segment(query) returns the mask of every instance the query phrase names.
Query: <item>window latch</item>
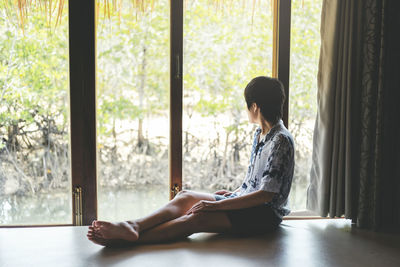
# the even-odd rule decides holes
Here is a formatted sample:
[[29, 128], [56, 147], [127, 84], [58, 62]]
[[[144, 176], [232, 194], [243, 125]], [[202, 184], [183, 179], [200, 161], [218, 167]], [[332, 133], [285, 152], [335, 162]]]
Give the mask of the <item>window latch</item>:
[[82, 226], [83, 224], [83, 220], [82, 201], [82, 189], [80, 186], [76, 186], [73, 191], [74, 209], [74, 225], [78, 226]]
[[181, 79], [182, 77], [181, 72], [180, 61], [180, 57], [178, 53], [175, 57], [176, 61], [176, 69], [175, 78], [177, 79]]
[[173, 197], [174, 197], [179, 193], [180, 189], [179, 185], [178, 184], [174, 184], [174, 185], [171, 189], [172, 194], [173, 192]]

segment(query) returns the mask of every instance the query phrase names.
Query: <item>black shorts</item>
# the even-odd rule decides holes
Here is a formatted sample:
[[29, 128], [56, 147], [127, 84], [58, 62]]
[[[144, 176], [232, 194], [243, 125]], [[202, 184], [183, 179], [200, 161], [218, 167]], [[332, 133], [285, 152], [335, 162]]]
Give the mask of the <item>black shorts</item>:
[[[258, 206], [242, 209], [233, 210], [229, 210], [225, 211], [232, 225], [233, 229], [233, 233], [238, 234], [260, 234], [270, 232], [278, 228], [278, 226], [282, 221], [282, 219], [276, 215], [273, 209], [267, 204], [263, 204]], [[217, 201], [230, 198], [219, 195], [214, 195]]]

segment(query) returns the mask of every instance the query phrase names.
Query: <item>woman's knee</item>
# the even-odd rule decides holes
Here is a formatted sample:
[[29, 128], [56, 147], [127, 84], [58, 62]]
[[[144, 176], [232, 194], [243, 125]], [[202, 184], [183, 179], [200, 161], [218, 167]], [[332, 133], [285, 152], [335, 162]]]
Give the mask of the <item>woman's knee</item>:
[[187, 190], [182, 190], [178, 192], [176, 196], [179, 196], [186, 195], [190, 194], [191, 191]]
[[187, 190], [181, 190], [181, 192], [180, 190], [176, 196], [175, 195], [174, 201], [175, 199], [178, 200], [186, 200], [193, 199], [194, 197], [193, 193], [191, 191]]
[[195, 197], [191, 192], [186, 190], [182, 190], [176, 195], [174, 199], [170, 201], [170, 205], [169, 206], [174, 209], [176, 209], [182, 212], [183, 215], [187, 210], [191, 208], [192, 206], [196, 201]]

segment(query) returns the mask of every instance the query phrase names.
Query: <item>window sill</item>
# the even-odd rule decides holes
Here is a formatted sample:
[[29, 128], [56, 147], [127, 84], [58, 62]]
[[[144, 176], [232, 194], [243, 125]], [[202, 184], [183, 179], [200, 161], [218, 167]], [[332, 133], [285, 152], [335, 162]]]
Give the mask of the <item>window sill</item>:
[[283, 220], [302, 220], [321, 219], [344, 219], [344, 217], [345, 216], [332, 218], [328, 217], [322, 217], [320, 216], [315, 212], [308, 210], [297, 210], [299, 211], [294, 211], [289, 214], [289, 215], [284, 217]]
[[0, 229], [3, 228], [22, 228], [35, 227], [33, 228], [42, 227], [54, 227], [71, 226], [75, 226], [72, 224], [44, 224], [40, 225], [0, 225]]

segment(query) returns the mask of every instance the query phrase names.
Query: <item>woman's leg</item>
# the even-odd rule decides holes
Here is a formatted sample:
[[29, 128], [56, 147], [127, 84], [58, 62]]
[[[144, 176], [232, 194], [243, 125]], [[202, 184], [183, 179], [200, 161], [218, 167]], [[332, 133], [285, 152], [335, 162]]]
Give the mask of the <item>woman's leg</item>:
[[225, 233], [231, 231], [232, 227], [231, 223], [225, 212], [200, 212], [195, 214], [185, 215], [177, 218], [157, 226], [147, 231], [142, 233], [137, 243], [157, 243], [177, 240], [188, 236], [194, 233], [203, 232]]
[[201, 212], [188, 215], [183, 215], [179, 217], [161, 224], [146, 231], [142, 232], [139, 238], [136, 242], [118, 239], [109, 239], [101, 237], [101, 234], [94, 234], [91, 240], [95, 243], [106, 246], [111, 246], [130, 245], [140, 243], [159, 243], [177, 240], [198, 232], [214, 232], [219, 233], [230, 232], [232, 228], [230, 221], [225, 212]]
[[195, 192], [195, 191], [182, 190], [177, 194], [175, 198], [170, 201], [163, 207], [149, 215], [143, 218], [132, 221], [139, 225], [139, 231], [142, 232], [162, 223], [172, 220], [181, 216], [185, 214], [193, 205], [202, 200], [216, 201], [213, 195], [208, 193]]
[[97, 231], [99, 237], [110, 239], [122, 239], [132, 241], [138, 240], [140, 233], [160, 224], [177, 218], [183, 215], [196, 203], [201, 200], [205, 200], [214, 201], [215, 199], [212, 194], [183, 190], [177, 194], [177, 196], [163, 207], [149, 215], [138, 220], [114, 223], [101, 221], [94, 221], [91, 227], [89, 227], [88, 238], [93, 241], [92, 238]]

